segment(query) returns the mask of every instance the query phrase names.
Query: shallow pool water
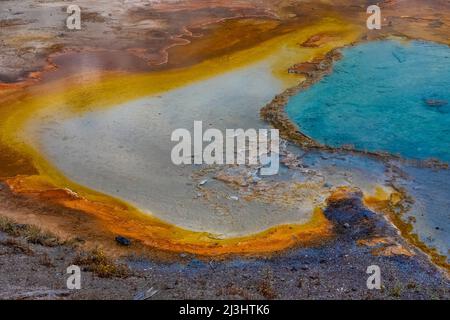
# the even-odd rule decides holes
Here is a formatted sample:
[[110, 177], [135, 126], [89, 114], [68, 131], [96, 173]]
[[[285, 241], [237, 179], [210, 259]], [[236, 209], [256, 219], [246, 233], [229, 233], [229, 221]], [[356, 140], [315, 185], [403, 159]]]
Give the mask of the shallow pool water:
[[376, 151], [385, 151], [413, 159], [421, 159], [436, 158], [446, 162], [450, 162], [450, 46], [421, 41], [400, 42], [392, 40], [367, 43], [343, 49], [343, 59], [337, 62], [332, 73], [308, 89], [291, 98], [286, 108], [288, 114], [304, 133], [322, 143], [335, 147], [350, 144], [361, 150]]

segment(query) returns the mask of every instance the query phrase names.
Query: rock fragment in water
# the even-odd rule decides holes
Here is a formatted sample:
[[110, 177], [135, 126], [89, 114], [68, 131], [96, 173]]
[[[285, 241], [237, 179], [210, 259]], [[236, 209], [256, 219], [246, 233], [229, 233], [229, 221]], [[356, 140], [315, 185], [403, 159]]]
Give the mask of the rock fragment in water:
[[439, 107], [444, 106], [448, 104], [448, 101], [444, 100], [432, 99], [426, 99], [425, 102], [428, 106], [433, 107]]

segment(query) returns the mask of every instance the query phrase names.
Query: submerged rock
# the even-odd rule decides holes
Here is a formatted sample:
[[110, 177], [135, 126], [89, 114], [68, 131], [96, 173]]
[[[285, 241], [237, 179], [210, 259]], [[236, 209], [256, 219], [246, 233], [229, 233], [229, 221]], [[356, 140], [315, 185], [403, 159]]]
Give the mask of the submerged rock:
[[444, 106], [448, 104], [448, 101], [444, 100], [430, 99], [426, 99], [425, 102], [428, 106], [433, 107], [439, 107]]

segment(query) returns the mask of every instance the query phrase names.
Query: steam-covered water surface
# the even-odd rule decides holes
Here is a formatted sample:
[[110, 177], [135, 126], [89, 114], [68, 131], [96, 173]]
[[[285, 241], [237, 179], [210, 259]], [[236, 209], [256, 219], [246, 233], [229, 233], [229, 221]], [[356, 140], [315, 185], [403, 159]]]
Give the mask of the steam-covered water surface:
[[[271, 100], [273, 96], [283, 90], [280, 81], [273, 77], [268, 64], [264, 62], [249, 67], [234, 71], [155, 96], [151, 96], [119, 105], [107, 110], [101, 110], [62, 119], [59, 114], [48, 114], [42, 119], [36, 119], [36, 126], [30, 125], [30, 136], [35, 136], [40, 149], [55, 166], [75, 182], [124, 200], [170, 223], [195, 231], [205, 231], [227, 236], [236, 236], [259, 232], [275, 225], [293, 222], [307, 222], [312, 212], [311, 204], [306, 204], [304, 210], [284, 210], [278, 214], [273, 214], [273, 209], [263, 205], [248, 206], [246, 202], [225, 200], [232, 207], [230, 214], [223, 214], [201, 201], [191, 176], [196, 168], [191, 166], [175, 166], [171, 160], [171, 151], [176, 143], [171, 141], [171, 134], [176, 129], [185, 128], [192, 132], [194, 121], [203, 121], [205, 129], [210, 127], [222, 130], [226, 128], [256, 128], [264, 126], [258, 115], [260, 107]], [[213, 186], [215, 181], [208, 181], [207, 186]]]

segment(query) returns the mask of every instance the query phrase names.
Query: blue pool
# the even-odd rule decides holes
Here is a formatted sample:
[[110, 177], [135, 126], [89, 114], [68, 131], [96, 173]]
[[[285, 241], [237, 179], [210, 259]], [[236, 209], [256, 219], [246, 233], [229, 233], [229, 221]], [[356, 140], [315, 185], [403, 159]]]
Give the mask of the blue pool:
[[385, 151], [408, 158], [417, 159], [436, 158], [450, 163], [450, 46], [421, 41], [398, 42], [393, 40], [386, 40], [366, 43], [343, 49], [343, 59], [337, 62], [332, 73], [310, 88], [291, 98], [286, 108], [287, 114], [300, 128], [304, 133], [322, 143], [336, 147], [351, 143], [356, 149], [372, 151]]

